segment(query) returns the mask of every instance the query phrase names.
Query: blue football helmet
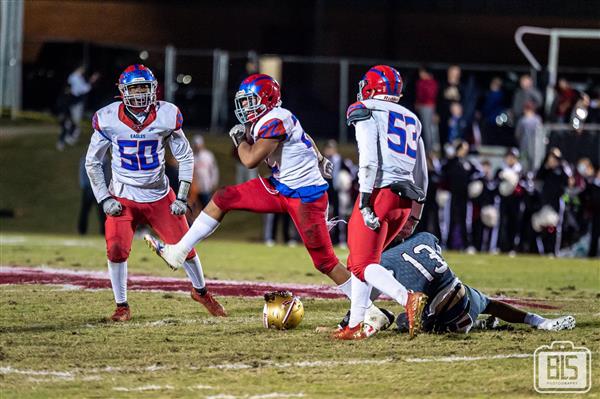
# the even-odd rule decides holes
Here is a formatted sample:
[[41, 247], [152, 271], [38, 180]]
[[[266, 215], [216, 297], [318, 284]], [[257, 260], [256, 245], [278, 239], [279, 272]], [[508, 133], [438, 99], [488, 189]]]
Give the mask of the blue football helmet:
[[[156, 103], [157, 98], [156, 94], [157, 90], [157, 81], [154, 75], [150, 69], [141, 64], [135, 64], [127, 67], [120, 76], [118, 86], [123, 103], [128, 107], [137, 108], [145, 108]], [[130, 93], [130, 88], [140, 85], [144, 85], [148, 87], [147, 91], [139, 93]]]

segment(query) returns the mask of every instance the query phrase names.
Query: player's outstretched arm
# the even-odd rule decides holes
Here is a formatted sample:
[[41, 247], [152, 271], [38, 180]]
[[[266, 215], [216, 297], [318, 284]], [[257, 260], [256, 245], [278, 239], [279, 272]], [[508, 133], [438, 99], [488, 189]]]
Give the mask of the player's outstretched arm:
[[248, 168], [251, 169], [255, 168], [271, 154], [275, 151], [279, 144], [279, 140], [276, 138], [260, 138], [252, 145], [245, 142], [240, 142], [238, 149], [238, 153], [241, 163]]

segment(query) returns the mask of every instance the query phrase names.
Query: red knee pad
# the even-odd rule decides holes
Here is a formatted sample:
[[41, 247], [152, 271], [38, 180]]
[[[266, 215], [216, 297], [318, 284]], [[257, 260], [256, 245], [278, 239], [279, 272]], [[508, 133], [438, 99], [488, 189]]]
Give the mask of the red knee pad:
[[323, 263], [315, 263], [314, 265], [316, 269], [320, 272], [324, 274], [329, 274], [339, 263], [339, 261], [336, 256], [335, 258], [330, 259]]
[[118, 263], [125, 262], [128, 258], [131, 248], [124, 246], [118, 242], [107, 243], [107, 258], [112, 262]]

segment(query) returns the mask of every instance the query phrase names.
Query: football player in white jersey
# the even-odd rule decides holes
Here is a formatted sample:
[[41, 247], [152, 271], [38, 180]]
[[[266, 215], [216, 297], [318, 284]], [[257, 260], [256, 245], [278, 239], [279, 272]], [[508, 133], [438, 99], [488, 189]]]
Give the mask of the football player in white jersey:
[[421, 136], [421, 123], [413, 112], [398, 104], [401, 97], [403, 82], [397, 70], [384, 64], [369, 69], [359, 84], [358, 102], [349, 106], [347, 113], [347, 123], [354, 125], [359, 153], [359, 179], [360, 193], [352, 213], [348, 228], [348, 244], [349, 250], [348, 267], [356, 278], [352, 280], [352, 291], [350, 319], [347, 326], [332, 335], [337, 339], [363, 339], [373, 334], [368, 325], [363, 326], [366, 306], [370, 303], [369, 296], [372, 286], [388, 295], [406, 308], [412, 337], [420, 327], [421, 317], [427, 298], [423, 293], [409, 291], [396, 280], [380, 264], [383, 249], [399, 234], [404, 238], [411, 235], [419, 219], [427, 187], [427, 170], [424, 146]]
[[[187, 253], [192, 250], [195, 244], [209, 236], [219, 225], [226, 213], [232, 210], [243, 210], [261, 213], [289, 213], [317, 269], [331, 278], [342, 292], [350, 297], [351, 275], [335, 255], [326, 222], [328, 204], [327, 191], [328, 185], [322, 176], [331, 176], [332, 165], [318, 150], [313, 141], [303, 129], [298, 119], [288, 110], [281, 107], [280, 87], [277, 81], [268, 75], [254, 74], [243, 80], [235, 97], [235, 115], [241, 123], [229, 132], [237, 148], [240, 160], [247, 168], [256, 168], [264, 160], [272, 170], [272, 176], [267, 179], [260, 177], [238, 185], [221, 188], [213, 196], [211, 200], [194, 222], [187, 234], [176, 245], [165, 245], [151, 236], [146, 237], [150, 247], [173, 268], [180, 267]], [[378, 328], [386, 328], [392, 321], [369, 301], [367, 314]]]
[[[92, 122], [94, 130], [86, 157], [86, 168], [96, 198], [106, 214], [105, 233], [109, 273], [117, 307], [111, 319], [115, 321], [128, 321], [132, 316], [127, 300], [127, 262], [134, 233], [138, 224], [149, 224], [165, 242], [177, 242], [189, 229], [184, 215], [187, 209], [187, 197], [193, 172], [193, 152], [182, 130], [182, 116], [178, 108], [173, 104], [156, 99], [157, 82], [151, 70], [142, 65], [128, 66], [120, 76], [118, 85], [122, 101], [115, 102], [99, 110], [94, 114]], [[192, 249], [184, 255], [183, 266], [192, 283], [192, 298], [206, 307], [213, 316], [226, 316], [225, 310], [207, 291], [200, 260]], [[179, 188], [177, 196], [169, 186], [169, 181], [165, 174], [165, 163], [164, 156], [167, 143], [179, 164]], [[102, 159], [110, 148], [112, 156], [112, 179], [109, 188], [105, 182], [102, 167]]]

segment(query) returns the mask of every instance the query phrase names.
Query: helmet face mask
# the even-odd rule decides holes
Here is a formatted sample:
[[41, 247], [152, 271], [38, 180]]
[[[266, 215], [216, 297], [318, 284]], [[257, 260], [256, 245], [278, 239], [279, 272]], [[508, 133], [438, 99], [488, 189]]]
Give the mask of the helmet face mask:
[[290, 291], [275, 291], [264, 295], [265, 303], [263, 310], [263, 324], [265, 328], [283, 330], [292, 329], [298, 326], [302, 320], [304, 313], [303, 305], [299, 298], [294, 296]]
[[243, 124], [254, 121], [264, 114], [267, 110], [267, 106], [261, 103], [261, 98], [259, 95], [252, 92], [246, 92], [241, 90], [236, 93], [234, 101], [235, 101], [235, 114], [238, 120]]
[[121, 75], [119, 79], [118, 88], [121, 94], [121, 98], [126, 107], [130, 108], [143, 109], [157, 103], [157, 81], [150, 69], [140, 64], [136, 64], [128, 67]]
[[280, 87], [278, 82], [270, 76], [262, 74], [255, 74], [249, 76], [242, 82], [234, 100], [236, 118], [243, 124], [254, 122], [267, 112], [272, 109], [281, 105], [281, 100]]

